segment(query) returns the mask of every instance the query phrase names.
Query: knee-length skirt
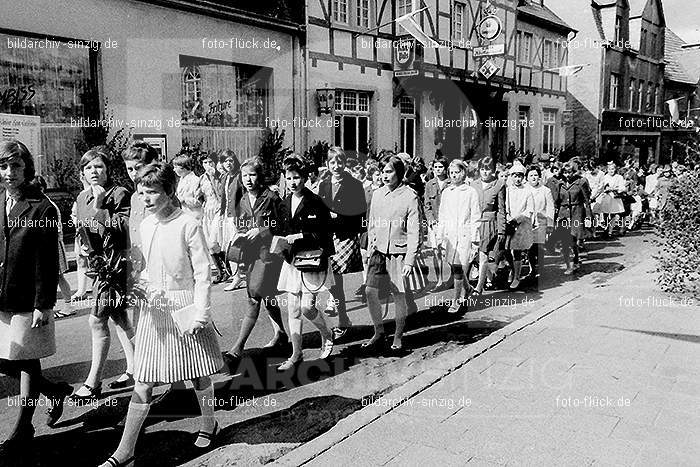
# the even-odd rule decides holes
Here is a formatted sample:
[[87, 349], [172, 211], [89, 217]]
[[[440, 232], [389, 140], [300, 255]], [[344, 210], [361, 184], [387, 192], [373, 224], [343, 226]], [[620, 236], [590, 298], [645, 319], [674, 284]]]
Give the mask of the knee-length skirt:
[[281, 292], [286, 292], [295, 294], [306, 293], [317, 293], [323, 290], [327, 290], [335, 284], [332, 267], [330, 261], [325, 272], [302, 272], [286, 261], [284, 261], [281, 268], [277, 289]]
[[221, 215], [217, 212], [211, 212], [205, 211], [202, 220], [202, 226], [208, 248], [214, 253], [220, 252], [222, 243], [221, 238], [222, 234]]
[[348, 239], [340, 240], [334, 233], [333, 238], [335, 254], [330, 257], [331, 265], [334, 273], [339, 274], [345, 274], [363, 271], [363, 265], [360, 247], [359, 234]]
[[507, 248], [514, 250], [528, 250], [532, 244], [534, 240], [532, 222], [528, 219], [519, 223], [515, 231], [515, 233], [507, 238]]
[[168, 291], [163, 299], [155, 303], [150, 303], [142, 307], [136, 337], [134, 379], [140, 382], [171, 383], [215, 374], [224, 365], [216, 333], [211, 323], [195, 335], [182, 335], [170, 313], [176, 310], [193, 303], [193, 291], [186, 291]]
[[494, 251], [500, 248], [497, 240], [498, 234], [496, 212], [484, 212], [481, 220], [478, 225], [479, 237], [480, 238], [479, 251], [486, 253]]
[[55, 337], [55, 326], [53, 313], [50, 313], [48, 325], [37, 328], [32, 328], [33, 312], [21, 313], [8, 313], [0, 310], [0, 359], [13, 360], [27, 360], [44, 358], [52, 355], [56, 352]]

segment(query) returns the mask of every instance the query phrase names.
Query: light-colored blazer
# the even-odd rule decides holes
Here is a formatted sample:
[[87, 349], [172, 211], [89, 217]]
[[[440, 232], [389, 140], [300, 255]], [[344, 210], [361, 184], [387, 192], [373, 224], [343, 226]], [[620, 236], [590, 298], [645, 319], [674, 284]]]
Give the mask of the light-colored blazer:
[[[141, 283], [151, 290], [164, 290], [168, 291], [183, 290], [194, 290], [194, 305], [200, 314], [198, 319], [204, 322], [211, 321], [210, 299], [211, 285], [211, 269], [208, 248], [200, 222], [191, 216], [184, 214], [182, 210], [178, 208], [167, 218], [159, 221], [153, 214], [146, 217], [141, 224], [141, 237], [146, 267], [141, 276]], [[149, 271], [150, 256], [161, 252], [164, 271]], [[167, 244], [157, 246], [153, 241], [157, 229], [159, 233], [159, 238]]]
[[375, 250], [385, 254], [405, 254], [404, 265], [413, 266], [420, 249], [420, 213], [418, 196], [414, 190], [406, 185], [401, 185], [392, 191], [385, 185], [373, 193], [368, 222], [368, 256]]

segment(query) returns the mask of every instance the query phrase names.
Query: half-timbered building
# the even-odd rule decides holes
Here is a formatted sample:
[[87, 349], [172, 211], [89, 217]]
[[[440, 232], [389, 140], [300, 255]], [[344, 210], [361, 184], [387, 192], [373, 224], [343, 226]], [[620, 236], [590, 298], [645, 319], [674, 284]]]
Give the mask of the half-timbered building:
[[[562, 115], [566, 105], [566, 80], [560, 78], [556, 68], [566, 64], [566, 51], [555, 44], [564, 42], [571, 28], [540, 1], [511, 0], [330, 0], [309, 0], [307, 13], [308, 83], [308, 105], [311, 113], [317, 110], [324, 124], [309, 130], [309, 141], [325, 140], [351, 151], [386, 148], [399, 150], [431, 159], [438, 150], [448, 157], [470, 157], [488, 154], [506, 156], [510, 142], [524, 151], [551, 152], [564, 146]], [[424, 46], [414, 40], [396, 20], [408, 12], [422, 10], [414, 16], [416, 22], [435, 43]]]

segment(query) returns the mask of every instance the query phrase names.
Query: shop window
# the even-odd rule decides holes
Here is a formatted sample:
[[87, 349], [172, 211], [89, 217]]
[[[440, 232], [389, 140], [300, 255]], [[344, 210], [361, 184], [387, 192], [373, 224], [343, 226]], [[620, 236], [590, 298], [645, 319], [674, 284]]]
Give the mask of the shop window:
[[416, 123], [415, 100], [413, 97], [407, 96], [402, 96], [399, 103], [400, 111], [400, 147], [401, 151], [413, 155], [415, 154], [415, 137]]
[[272, 71], [268, 68], [188, 57], [181, 57], [180, 62], [182, 77], [182, 124], [189, 125], [220, 127], [264, 127], [269, 114], [269, 108], [271, 104], [271, 83]]
[[370, 118], [370, 94], [366, 92], [362, 92], [347, 90], [337, 90], [335, 94], [335, 120], [336, 124], [335, 133], [335, 145], [342, 147], [345, 151], [358, 153], [359, 152], [366, 153], [368, 148], [367, 144], [370, 138], [369, 132]]
[[[99, 43], [49, 39], [16, 35], [0, 34], [0, 113], [4, 113], [39, 116], [42, 123], [61, 124], [70, 125], [71, 119], [88, 118], [99, 118], [99, 101], [97, 79]], [[12, 45], [20, 41], [33, 41], [37, 47], [16, 47]], [[52, 148], [44, 148], [48, 151]]]
[[556, 118], [557, 114], [556, 110], [544, 110], [543, 113], [542, 148], [542, 154], [552, 153], [554, 151], [556, 142], [555, 136], [556, 132]]

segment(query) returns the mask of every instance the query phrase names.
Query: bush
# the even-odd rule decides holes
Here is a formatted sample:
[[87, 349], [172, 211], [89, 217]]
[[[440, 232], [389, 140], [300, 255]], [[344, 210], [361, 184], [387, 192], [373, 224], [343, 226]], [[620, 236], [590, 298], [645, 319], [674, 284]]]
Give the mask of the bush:
[[291, 147], [284, 147], [285, 130], [280, 131], [276, 126], [266, 132], [262, 139], [262, 143], [258, 156], [262, 161], [266, 185], [272, 185], [277, 183], [280, 177], [283, 159], [292, 153]]
[[666, 209], [660, 213], [660, 220], [656, 227], [657, 241], [661, 251], [654, 257], [657, 261], [658, 282], [663, 290], [672, 294], [688, 296], [700, 299], [700, 219], [700, 171], [696, 170], [675, 182], [669, 191], [669, 201]]

